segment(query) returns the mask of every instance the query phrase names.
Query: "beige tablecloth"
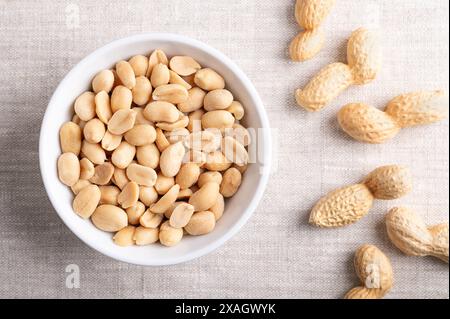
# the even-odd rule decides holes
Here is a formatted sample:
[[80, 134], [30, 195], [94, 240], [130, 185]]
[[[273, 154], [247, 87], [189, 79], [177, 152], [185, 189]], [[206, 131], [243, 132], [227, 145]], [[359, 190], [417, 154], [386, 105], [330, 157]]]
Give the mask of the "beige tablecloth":
[[[430, 258], [406, 257], [389, 242], [382, 221], [387, 210], [394, 205], [411, 205], [430, 223], [448, 220], [449, 198], [449, 125], [447, 120], [430, 126], [404, 130], [394, 140], [382, 145], [368, 145], [355, 142], [341, 132], [336, 121], [338, 107], [350, 102], [362, 101], [381, 108], [393, 97], [401, 93], [422, 89], [448, 88], [449, 69], [448, 18], [448, 1], [444, 0], [358, 0], [340, 0], [324, 24], [327, 35], [326, 45], [316, 58], [306, 63], [291, 63], [286, 56], [287, 45], [298, 29], [293, 16], [294, 0], [222, 0], [44, 1], [24, 1], [0, 0], [0, 297], [94, 297], [181, 298], [232, 297], [339, 298], [358, 283], [352, 264], [353, 253], [359, 244], [374, 243], [391, 258], [395, 274], [395, 285], [388, 298], [449, 298], [449, 265]], [[83, 57], [97, 48], [115, 39], [139, 33], [156, 31], [173, 32], [199, 39], [217, 48], [233, 59], [253, 81], [263, 100], [275, 134], [276, 165], [263, 199], [253, 217], [233, 239], [211, 254], [181, 265], [155, 268], [134, 266], [112, 260], [89, 248], [73, 235], [60, 220], [48, 200], [41, 181], [38, 165], [38, 137], [41, 121], [49, 99], [60, 80]], [[383, 68], [375, 82], [363, 87], [352, 87], [320, 113], [311, 114], [299, 109], [292, 98], [294, 89], [305, 84], [316, 71], [332, 61], [345, 61], [346, 40], [352, 30], [364, 25], [381, 28], [384, 51]], [[357, 181], [373, 168], [388, 163], [398, 163], [410, 166], [414, 175], [414, 191], [406, 197], [393, 201], [377, 201], [369, 215], [351, 227], [333, 230], [320, 230], [306, 224], [310, 209], [321, 195], [339, 186]], [[80, 289], [66, 288], [66, 266], [77, 264], [80, 270]]]

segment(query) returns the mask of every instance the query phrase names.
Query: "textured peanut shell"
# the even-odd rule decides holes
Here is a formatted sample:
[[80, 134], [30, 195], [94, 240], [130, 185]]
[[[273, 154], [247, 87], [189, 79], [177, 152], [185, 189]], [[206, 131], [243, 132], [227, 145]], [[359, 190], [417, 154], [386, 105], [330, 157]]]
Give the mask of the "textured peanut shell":
[[323, 32], [320, 28], [311, 30], [307, 30], [299, 33], [291, 42], [289, 48], [289, 53], [292, 60], [300, 62], [305, 61], [312, 58], [320, 51], [323, 46], [325, 40], [325, 36]]
[[365, 287], [360, 286], [358, 287], [353, 288], [345, 295], [344, 299], [377, 299], [379, 298], [377, 297], [381, 295], [381, 290], [379, 289], [369, 289]]
[[365, 178], [364, 183], [369, 189], [372, 194], [375, 198], [388, 200], [400, 198], [408, 193], [412, 190], [412, 178], [410, 170], [407, 167], [399, 165], [388, 165], [386, 166], [378, 167]]
[[295, 7], [295, 17], [298, 23], [302, 28], [307, 29], [314, 29], [318, 27], [323, 21], [329, 13], [335, 3], [335, 0], [297, 0]]
[[357, 184], [351, 186], [340, 188], [330, 193], [321, 199], [319, 201], [313, 208], [311, 212], [309, 222], [314, 225], [320, 227], [339, 227], [354, 223], [367, 214], [373, 203], [373, 196], [368, 188], [363, 184]]

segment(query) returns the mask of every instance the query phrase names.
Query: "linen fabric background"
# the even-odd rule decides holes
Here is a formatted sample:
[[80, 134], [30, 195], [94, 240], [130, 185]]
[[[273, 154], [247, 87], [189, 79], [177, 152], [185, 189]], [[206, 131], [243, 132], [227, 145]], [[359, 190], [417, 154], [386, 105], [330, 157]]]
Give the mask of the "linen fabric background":
[[[313, 59], [304, 63], [292, 63], [287, 56], [287, 48], [290, 41], [300, 30], [294, 19], [294, 0], [213, 0], [29, 1], [0, 0], [0, 297], [132, 298], [340, 298], [351, 288], [359, 283], [352, 265], [353, 253], [363, 243], [374, 243], [392, 259], [395, 283], [387, 298], [449, 298], [449, 265], [432, 258], [407, 257], [394, 247], [387, 238], [383, 218], [388, 209], [397, 205], [410, 205], [430, 224], [448, 220], [449, 198], [449, 120], [432, 125], [404, 130], [392, 140], [382, 145], [369, 145], [356, 142], [340, 131], [336, 118], [337, 110], [348, 102], [364, 102], [382, 109], [395, 95], [417, 90], [448, 89], [449, 19], [447, 0], [383, 0], [339, 0], [323, 25], [327, 39], [322, 51]], [[266, 192], [255, 214], [236, 236], [211, 254], [183, 264], [164, 267], [143, 267], [117, 262], [91, 249], [74, 236], [59, 218], [48, 200], [41, 179], [38, 164], [38, 140], [41, 121], [51, 95], [66, 73], [87, 54], [115, 39], [140, 33], [157, 31], [178, 33], [201, 40], [225, 53], [241, 67], [259, 91], [274, 131], [275, 164]], [[409, 165], [414, 175], [414, 190], [408, 195], [395, 201], [376, 201], [370, 213], [358, 223], [346, 228], [327, 230], [310, 227], [307, 222], [311, 207], [321, 196], [338, 187], [356, 182], [376, 167], [393, 163]], [[334, 61], [345, 61], [346, 42], [352, 30], [361, 26], [379, 28], [383, 47], [383, 67], [376, 80], [369, 85], [349, 88], [320, 113], [308, 113], [296, 106], [293, 96], [294, 89], [304, 86], [319, 69]], [[74, 263], [80, 267], [80, 289], [66, 288], [66, 266]]]

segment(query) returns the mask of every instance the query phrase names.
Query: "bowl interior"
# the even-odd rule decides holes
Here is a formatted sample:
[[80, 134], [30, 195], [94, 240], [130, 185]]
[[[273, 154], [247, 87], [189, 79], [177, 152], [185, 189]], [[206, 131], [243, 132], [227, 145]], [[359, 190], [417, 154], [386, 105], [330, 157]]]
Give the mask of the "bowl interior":
[[[41, 129], [40, 150], [40, 158], [41, 172], [48, 195], [57, 212], [66, 224], [75, 234], [92, 247], [113, 258], [132, 263], [146, 265], [161, 265], [179, 263], [207, 253], [220, 245], [233, 235], [248, 219], [256, 207], [267, 181], [270, 157], [270, 137], [267, 120], [262, 104], [252, 84], [234, 63], [217, 51], [195, 40], [170, 34], [147, 34], [118, 40], [99, 49], [88, 56], [70, 71], [57, 88], [48, 106]], [[179, 55], [191, 55], [202, 65], [215, 69], [225, 78], [227, 86], [237, 99], [242, 102], [246, 110], [245, 125], [254, 129], [263, 128], [253, 143], [257, 144], [258, 160], [250, 165], [244, 176], [240, 189], [232, 198], [227, 200], [223, 217], [219, 220], [214, 231], [204, 236], [187, 236], [175, 247], [167, 248], [158, 244], [140, 247], [119, 247], [111, 241], [112, 234], [98, 230], [89, 220], [83, 220], [74, 213], [71, 207], [73, 196], [69, 188], [59, 181], [56, 168], [57, 159], [60, 154], [59, 137], [59, 129], [63, 123], [70, 120], [73, 113], [73, 103], [78, 95], [89, 89], [92, 78], [100, 70], [111, 67], [118, 61], [139, 54], [147, 55], [156, 48], [160, 48], [166, 52], [168, 56]]]

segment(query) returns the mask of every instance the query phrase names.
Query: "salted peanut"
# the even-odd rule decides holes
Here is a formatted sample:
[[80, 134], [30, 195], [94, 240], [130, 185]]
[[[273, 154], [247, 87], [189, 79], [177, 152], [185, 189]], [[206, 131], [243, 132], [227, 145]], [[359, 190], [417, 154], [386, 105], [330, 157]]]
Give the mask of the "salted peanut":
[[134, 236], [133, 239], [134, 240], [136, 245], [142, 246], [143, 245], [148, 245], [157, 242], [159, 239], [159, 229], [155, 228], [147, 228], [140, 226], [138, 226], [135, 230]]
[[163, 214], [176, 200], [180, 189], [179, 185], [174, 185], [168, 190], [166, 194], [161, 197], [156, 203], [149, 208], [150, 211], [157, 214]]
[[188, 90], [192, 88], [193, 87], [180, 76], [175, 72], [171, 70], [169, 70], [170, 75], [169, 82], [171, 84], [177, 84], [181, 85], [187, 89]]
[[150, 79], [151, 85], [155, 88], [159, 87], [160, 86], [168, 84], [170, 79], [170, 73], [168, 68], [166, 65], [159, 63], [153, 67], [153, 71], [152, 71]]
[[202, 166], [206, 163], [207, 155], [207, 154], [201, 151], [194, 150], [190, 150], [184, 155], [182, 163], [194, 163], [198, 165], [200, 167], [204, 167]]
[[184, 102], [188, 99], [188, 90], [184, 86], [177, 84], [167, 84], [156, 87], [152, 95], [153, 100], [158, 101], [164, 101], [176, 104]]
[[248, 168], [248, 164], [243, 165], [241, 166], [234, 164], [231, 166], [235, 168], [242, 174], [244, 174], [244, 173], [247, 169]]
[[165, 212], [164, 214], [163, 214], [165, 218], [170, 219], [171, 216], [173, 212], [177, 206], [183, 204], [188, 204], [185, 202], [177, 201], [179, 202], [174, 202]]
[[112, 71], [110, 70], [103, 70], [98, 73], [97, 73], [92, 82], [92, 86], [94, 93], [98, 93], [102, 91], [105, 91], [105, 93], [109, 93], [113, 87], [114, 81], [114, 75]]
[[213, 182], [209, 182], [204, 184], [201, 188], [192, 195], [189, 200], [189, 204], [193, 205], [196, 211], [201, 211], [206, 210], [213, 206], [216, 202], [217, 198], [219, 194], [219, 184]]
[[167, 140], [167, 139], [164, 133], [161, 128], [156, 128], [156, 140], [155, 142], [159, 151], [162, 152], [169, 146], [172, 144]]
[[99, 204], [105, 204], [116, 205], [118, 204], [117, 199], [121, 191], [117, 186], [111, 185], [108, 185], [104, 186], [99, 186], [99, 187], [101, 194]]
[[150, 167], [154, 169], [155, 169], [159, 166], [160, 153], [157, 146], [153, 143], [154, 144], [143, 145], [145, 146], [140, 146], [136, 148], [136, 154], [137, 162], [142, 165]]
[[163, 101], [156, 101], [148, 104], [145, 108], [143, 113], [145, 117], [149, 120], [153, 122], [167, 122], [172, 123], [179, 120], [180, 114], [176, 106], [171, 103]]
[[224, 197], [222, 194], [219, 194], [216, 202], [213, 206], [209, 208], [209, 212], [210, 211], [214, 214], [215, 218], [216, 221], [220, 219], [222, 217], [224, 210], [225, 206]]
[[181, 240], [183, 236], [183, 230], [184, 229], [171, 227], [169, 221], [165, 221], [161, 226], [159, 232], [159, 239], [161, 244], [165, 246], [173, 246], [179, 243]]
[[171, 227], [177, 228], [181, 228], [186, 226], [190, 220], [194, 212], [194, 207], [191, 205], [187, 203], [181, 203], [175, 207], [171, 215], [169, 222]]
[[111, 96], [110, 103], [111, 109], [113, 113], [121, 109], [130, 109], [131, 107], [133, 97], [132, 96], [132, 91], [126, 87], [121, 85], [119, 85], [114, 88]]
[[108, 131], [106, 131], [102, 139], [101, 143], [101, 147], [106, 151], [112, 151], [116, 149], [120, 144], [122, 140], [122, 135], [115, 135]]
[[158, 200], [158, 194], [154, 187], [140, 186], [139, 189], [139, 199], [145, 206], [149, 206], [154, 203]]
[[131, 129], [125, 133], [124, 137], [126, 141], [132, 145], [138, 146], [142, 146], [147, 144], [151, 144], [155, 142], [156, 136], [156, 132], [154, 127], [150, 125], [146, 124], [139, 124], [137, 125], [136, 125]]
[[243, 106], [240, 102], [236, 101], [233, 101], [226, 109], [226, 111], [230, 112], [235, 118], [236, 120], [240, 120], [244, 117], [245, 113], [244, 107]]
[[136, 55], [129, 59], [128, 63], [129, 63], [133, 70], [136, 77], [145, 76], [148, 68], [148, 59], [146, 56], [142, 55]]
[[121, 60], [123, 61], [119, 61], [116, 65], [116, 71], [119, 78], [124, 86], [131, 90], [136, 84], [136, 77], [134, 73], [134, 71], [130, 64], [126, 61]]
[[70, 152], [76, 154], [74, 155], [79, 155], [81, 149], [82, 139], [82, 132], [80, 128], [76, 123], [72, 122], [67, 122], [62, 125], [59, 132], [61, 149], [63, 153]]
[[244, 146], [236, 140], [229, 136], [225, 136], [222, 141], [221, 148], [222, 152], [227, 159], [232, 162], [238, 165], [244, 165], [248, 163], [249, 157], [248, 153]]
[[161, 223], [165, 215], [153, 213], [148, 209], [147, 209], [144, 214], [140, 217], [139, 222], [143, 227], [150, 228], [157, 228]]
[[200, 175], [198, 179], [197, 185], [200, 187], [209, 182], [214, 182], [220, 185], [222, 181], [222, 175], [220, 172], [214, 171], [208, 171], [201, 174]]
[[179, 110], [182, 112], [192, 112], [201, 108], [202, 108], [204, 99], [207, 93], [200, 88], [198, 87], [194, 87], [188, 90], [188, 96], [187, 100], [177, 105]]
[[124, 169], [129, 166], [132, 161], [133, 160], [136, 153], [136, 147], [132, 145], [125, 141], [122, 141], [118, 147], [114, 150], [111, 156], [111, 161], [116, 167]]
[[157, 64], [161, 64], [168, 65], [168, 59], [166, 55], [162, 50], [158, 49], [155, 49], [149, 57], [148, 63], [148, 67], [146, 75], [149, 78], [151, 76], [153, 69]]
[[224, 131], [224, 136], [229, 136], [233, 138], [237, 141], [244, 146], [248, 146], [251, 142], [251, 137], [249, 132], [246, 128], [239, 124], [235, 123], [236, 124], [233, 124], [232, 128], [226, 128]]
[[95, 111], [95, 94], [92, 92], [88, 91], [83, 93], [80, 96], [79, 95], [75, 101], [74, 108], [75, 113], [79, 116], [80, 119], [84, 121], [88, 121], [93, 118], [94, 118], [96, 114]]
[[175, 181], [174, 177], [167, 177], [160, 173], [158, 173], [157, 176], [156, 183], [155, 181], [154, 187], [158, 194], [160, 195], [164, 195], [171, 187], [175, 185]]
[[127, 176], [130, 180], [135, 182], [140, 185], [147, 186], [151, 186], [155, 185], [155, 184], [157, 177], [156, 173], [152, 168], [145, 166], [133, 163], [126, 168], [126, 172]]
[[122, 190], [117, 199], [118, 203], [119, 204], [125, 209], [134, 205], [135, 205], [139, 198], [139, 187], [137, 183], [132, 181], [130, 181], [130, 182], [126, 184], [124, 188]]
[[95, 104], [96, 108], [95, 109], [97, 117], [105, 124], [107, 124], [112, 116], [111, 104], [110, 103], [110, 98], [107, 92], [103, 91], [99, 91], [95, 96]]
[[94, 212], [100, 200], [101, 194], [98, 186], [94, 185], [90, 185], [85, 187], [75, 196], [72, 207], [75, 212], [81, 217], [86, 219], [90, 217]]
[[94, 119], [89, 120], [86, 124], [83, 130], [83, 134], [86, 141], [90, 143], [99, 143], [102, 139], [106, 131], [105, 126], [102, 121], [101, 122], [98, 118], [94, 118]]
[[94, 175], [89, 179], [90, 182], [97, 185], [105, 185], [109, 183], [114, 173], [114, 167], [111, 163], [107, 162], [104, 163], [96, 166]]
[[229, 168], [232, 164], [232, 162], [227, 159], [224, 154], [220, 151], [213, 151], [215, 152], [208, 153], [206, 159], [205, 168], [211, 171], [223, 171]]
[[200, 211], [194, 214], [193, 214], [188, 223], [184, 228], [188, 234], [193, 235], [203, 235], [211, 232], [215, 227], [215, 223], [216, 219], [213, 213], [209, 211]]
[[172, 144], [165, 149], [161, 154], [160, 159], [160, 167], [161, 173], [168, 177], [174, 177], [179, 172], [185, 153], [185, 149], [182, 142], [177, 142], [179, 143]]
[[113, 242], [119, 246], [125, 247], [130, 246], [134, 244], [134, 235], [136, 227], [132, 226], [126, 226], [126, 227], [117, 232], [113, 237]]
[[233, 96], [231, 92], [225, 89], [217, 89], [211, 91], [207, 93], [204, 99], [204, 109], [207, 111], [219, 110], [226, 109], [232, 104], [233, 100]]
[[207, 153], [215, 151], [219, 149], [221, 142], [221, 136], [220, 131], [217, 133], [209, 130], [199, 131], [191, 133], [184, 141], [184, 145], [188, 148], [194, 150], [202, 151]]
[[220, 193], [225, 197], [231, 197], [235, 194], [239, 187], [241, 183], [242, 179], [241, 173], [235, 168], [231, 167], [224, 172], [222, 181], [220, 185]]
[[188, 116], [184, 116], [184, 115], [177, 121], [172, 123], [160, 122], [156, 124], [156, 126], [165, 131], [172, 131], [187, 127], [188, 123], [189, 125], [189, 120]]
[[197, 86], [207, 91], [211, 91], [217, 89], [223, 89], [225, 86], [225, 82], [222, 76], [221, 77], [218, 73], [213, 70], [209, 68], [203, 68], [205, 69], [198, 70], [195, 74], [194, 81]]
[[132, 110], [135, 111], [136, 115], [135, 125], [142, 124], [146, 124], [150, 125], [154, 127], [154, 123], [146, 118], [143, 113], [144, 113], [144, 108], [142, 107], [133, 107]]
[[80, 160], [80, 179], [84, 180], [88, 180], [89, 179], [94, 175], [95, 171], [95, 169], [93, 163], [86, 158], [84, 158]]
[[201, 119], [205, 112], [203, 109], [199, 109], [197, 110], [192, 112], [188, 115], [189, 119], [189, 123], [187, 127], [187, 128], [190, 132], [194, 132], [201, 131], [202, 129]]
[[105, 152], [99, 144], [96, 144], [90, 143], [84, 140], [82, 144], [81, 152], [94, 164], [102, 164], [106, 159], [106, 154]]
[[190, 133], [185, 127], [181, 128], [170, 131], [165, 132], [164, 134], [169, 142], [171, 144], [172, 144], [183, 141]]
[[189, 56], [175, 56], [173, 57], [172, 57], [169, 64], [171, 69], [181, 76], [188, 76], [195, 73], [199, 70], [201, 69], [201, 68], [200, 64], [191, 57]]
[[184, 200], [189, 199], [189, 198], [193, 193], [193, 191], [189, 188], [181, 190], [180, 190], [179, 194], [178, 192], [177, 200]]
[[126, 211], [128, 218], [128, 223], [132, 225], [139, 225], [139, 221], [140, 217], [144, 214], [145, 210], [145, 206], [142, 202], [138, 201], [137, 203], [132, 206], [127, 208]]
[[64, 153], [59, 156], [57, 163], [58, 171], [58, 175], [61, 182], [68, 186], [72, 186], [79, 180], [80, 174], [80, 164], [78, 158], [75, 154], [67, 152], [69, 153]]
[[121, 135], [133, 128], [135, 121], [136, 117], [136, 113], [133, 110], [129, 109], [122, 109], [117, 111], [113, 114], [113, 115], [108, 124], [108, 131], [109, 131], [113, 134], [117, 135]]
[[88, 180], [80, 179], [75, 183], [71, 187], [72, 192], [76, 195], [84, 188], [87, 186], [91, 185], [91, 184]]
[[215, 128], [223, 130], [224, 129], [230, 127], [234, 124], [235, 119], [231, 113], [227, 111], [223, 110], [214, 110], [216, 111], [211, 111], [207, 112], [202, 116], [201, 120], [202, 126], [204, 129], [211, 128]]
[[120, 169], [122, 168], [115, 167], [113, 176], [111, 180], [116, 185], [122, 190], [129, 181], [128, 176], [127, 178], [125, 169]]
[[119, 78], [115, 69], [111, 69], [109, 70], [113, 73], [114, 79], [113, 89], [118, 86], [123, 84]]
[[179, 187], [182, 189], [186, 189], [190, 187], [196, 183], [199, 177], [200, 173], [200, 169], [198, 165], [194, 163], [186, 163], [181, 166], [181, 167], [176, 177], [176, 183], [181, 186]]
[[137, 105], [141, 106], [147, 104], [150, 100], [152, 91], [152, 87], [150, 81], [144, 76], [140, 76], [136, 78], [136, 84], [132, 90], [132, 96], [133, 102]]
[[108, 232], [116, 232], [127, 226], [128, 222], [127, 215], [125, 211], [119, 207], [112, 205], [104, 204], [106, 205], [101, 205], [97, 207], [91, 217], [91, 219], [94, 225], [101, 230]]

